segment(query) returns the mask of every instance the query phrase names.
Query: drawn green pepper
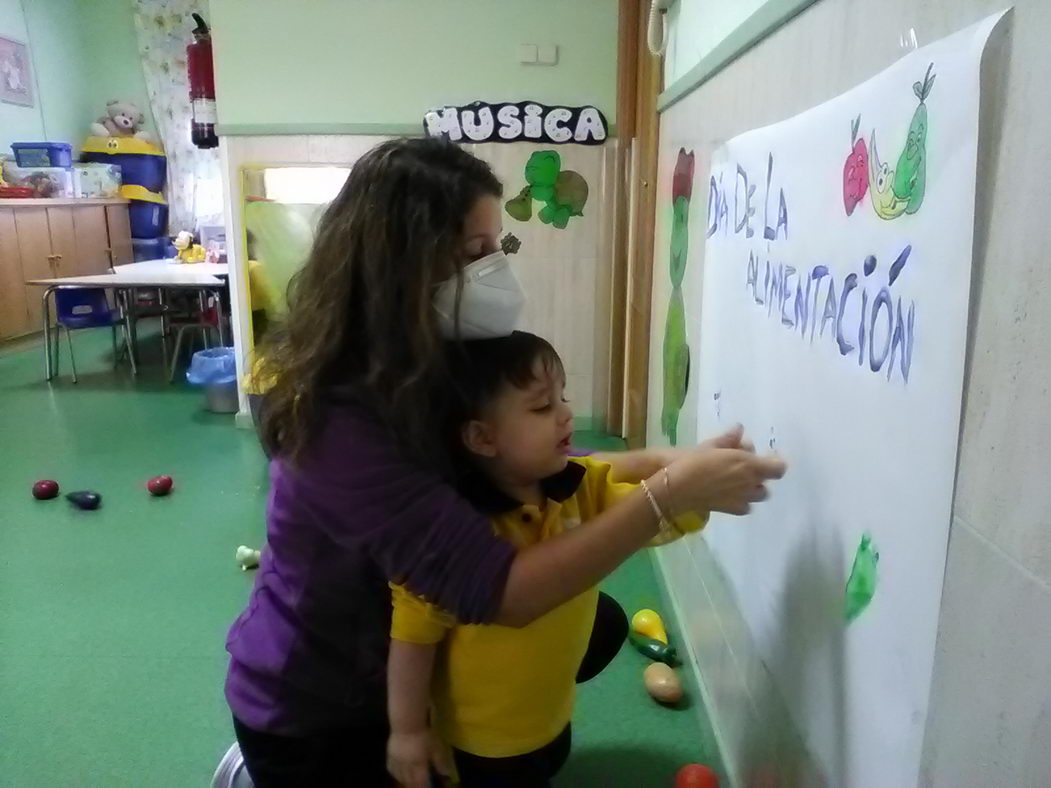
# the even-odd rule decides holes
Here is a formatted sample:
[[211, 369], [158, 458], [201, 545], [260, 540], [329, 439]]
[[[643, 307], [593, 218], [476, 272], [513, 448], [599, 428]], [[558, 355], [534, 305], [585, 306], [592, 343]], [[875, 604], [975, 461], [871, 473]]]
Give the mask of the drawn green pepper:
[[905, 213], [915, 214], [922, 204], [925, 192], [926, 144], [928, 121], [927, 107], [925, 101], [932, 89], [936, 75], [932, 74], [933, 62], [928, 67], [922, 83], [918, 81], [913, 85], [913, 90], [920, 102], [911, 120], [905, 146], [898, 159], [894, 174], [893, 191], [898, 199], [907, 202]]
[[877, 582], [877, 567], [879, 555], [872, 543], [871, 536], [866, 533], [862, 537], [856, 552], [851, 572], [846, 585], [845, 610], [845, 615], [847, 622], [853, 621], [865, 610], [870, 603], [875, 593]]

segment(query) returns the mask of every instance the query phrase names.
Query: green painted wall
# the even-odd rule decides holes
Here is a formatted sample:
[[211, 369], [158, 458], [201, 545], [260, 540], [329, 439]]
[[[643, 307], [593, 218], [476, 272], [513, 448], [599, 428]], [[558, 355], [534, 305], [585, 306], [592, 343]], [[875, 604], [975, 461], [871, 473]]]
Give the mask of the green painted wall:
[[[38, 102], [33, 108], [22, 107], [0, 102], [0, 155], [10, 152], [9, 146], [12, 141], [32, 140], [41, 138], [43, 134], [43, 124]], [[28, 33], [21, 0], [0, 0], [0, 36], [28, 43]]]
[[43, 140], [71, 142], [77, 148], [88, 133], [88, 125], [104, 111], [106, 101], [113, 97], [132, 100], [147, 112], [147, 128], [153, 128], [139, 56], [130, 0], [0, 0], [0, 34], [28, 43], [33, 66], [36, 94], [34, 107], [26, 108], [0, 103], [0, 153], [9, 153], [10, 142]]
[[76, 147], [87, 133], [86, 125], [91, 110], [85, 62], [88, 56], [88, 43], [83, 34], [84, 4], [78, 0], [23, 0], [25, 14], [36, 75], [38, 107], [41, 113], [44, 133], [47, 140], [71, 142]]
[[[404, 124], [420, 127], [425, 110], [436, 105], [484, 99], [489, 101], [534, 99], [553, 104], [595, 104], [615, 123], [616, 84], [617, 0], [323, 0], [211, 0], [219, 120], [224, 126], [254, 124]], [[518, 44], [558, 44], [560, 60], [556, 66], [520, 65]]]

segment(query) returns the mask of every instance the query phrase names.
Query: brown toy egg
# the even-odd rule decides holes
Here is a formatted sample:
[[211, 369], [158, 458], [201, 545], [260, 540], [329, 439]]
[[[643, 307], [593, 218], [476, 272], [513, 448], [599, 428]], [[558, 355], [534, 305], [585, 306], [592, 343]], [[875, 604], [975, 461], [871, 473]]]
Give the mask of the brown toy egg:
[[678, 703], [684, 695], [681, 682], [674, 669], [664, 663], [656, 662], [645, 668], [643, 679], [646, 689], [651, 696], [660, 703], [671, 705]]

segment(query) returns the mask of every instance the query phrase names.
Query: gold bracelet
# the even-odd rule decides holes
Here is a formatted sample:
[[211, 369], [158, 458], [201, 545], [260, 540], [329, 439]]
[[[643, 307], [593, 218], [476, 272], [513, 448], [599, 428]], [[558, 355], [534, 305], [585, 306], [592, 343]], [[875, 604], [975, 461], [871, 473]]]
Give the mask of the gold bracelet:
[[662, 473], [666, 494], [666, 502], [669, 508], [675, 513], [675, 508], [673, 498], [671, 492], [669, 474], [667, 467], [666, 466], [662, 468]]
[[659, 529], [662, 532], [667, 528], [667, 519], [656, 498], [652, 492], [646, 480], [641, 480], [641, 486], [654, 512], [658, 519]]
[[642, 480], [641, 485], [649, 501], [652, 508], [658, 519], [658, 531], [657, 535], [650, 543], [651, 546], [656, 546], [675, 540], [683, 535], [681, 531], [673, 522], [668, 519], [649, 486], [646, 480]]

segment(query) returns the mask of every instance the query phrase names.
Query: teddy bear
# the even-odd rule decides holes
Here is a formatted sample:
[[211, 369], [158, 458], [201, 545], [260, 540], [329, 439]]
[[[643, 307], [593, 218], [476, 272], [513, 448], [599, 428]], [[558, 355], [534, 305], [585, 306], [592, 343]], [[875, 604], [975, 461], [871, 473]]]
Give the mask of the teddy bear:
[[107, 114], [91, 125], [92, 135], [103, 137], [133, 137], [147, 141], [152, 141], [152, 135], [139, 128], [144, 120], [144, 114], [136, 105], [130, 102], [112, 100], [107, 103]]

